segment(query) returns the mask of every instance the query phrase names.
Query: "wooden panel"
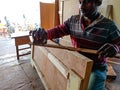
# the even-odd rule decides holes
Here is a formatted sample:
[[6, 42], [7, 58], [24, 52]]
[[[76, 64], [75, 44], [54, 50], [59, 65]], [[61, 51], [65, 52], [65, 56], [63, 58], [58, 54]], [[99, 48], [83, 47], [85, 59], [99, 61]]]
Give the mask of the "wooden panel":
[[60, 19], [58, 11], [59, 11], [59, 0], [55, 0], [55, 13], [54, 26], [61, 24], [60, 23]]
[[59, 8], [58, 4], [59, 6], [58, 2], [59, 4], [59, 0], [55, 0], [55, 3], [46, 3], [40, 2], [40, 13], [41, 25], [39, 25], [45, 29], [49, 29], [54, 27], [55, 26], [60, 24], [58, 10]]
[[[51, 53], [52, 51], [52, 54], [56, 56], [61, 62], [69, 68], [75, 71], [79, 76], [80, 77], [84, 79], [83, 88], [83, 90], [86, 90], [87, 88], [88, 83], [90, 74], [91, 73], [92, 65], [92, 60], [91, 60], [86, 57], [82, 55], [77, 52], [70, 51], [66, 50], [57, 49], [51, 48], [47, 48]], [[56, 43], [48, 42], [54, 44]]]
[[15, 37], [15, 45], [17, 46], [18, 45], [29, 44], [30, 40], [29, 36], [23, 36], [19, 37]]
[[[38, 69], [40, 73], [41, 72], [45, 82], [46, 82], [47, 88], [51, 90], [87, 90], [89, 80], [92, 67], [93, 61], [86, 57], [78, 53], [79, 52], [58, 49], [52, 48], [47, 48], [39, 46], [34, 46], [33, 51], [32, 49], [33, 54], [32, 57], [37, 66]], [[63, 39], [59, 41], [61, 42], [60, 43], [64, 45], [71, 46], [70, 41], [67, 41]], [[49, 40], [48, 40], [48, 43], [57, 44], [53, 42]], [[53, 82], [51, 84], [51, 81], [55, 81]]]
[[108, 63], [108, 67], [107, 78], [110, 79], [116, 79], [117, 75], [114, 70], [112, 66], [109, 64]]
[[45, 28], [46, 29], [52, 28], [54, 25], [55, 9], [55, 4], [51, 3], [44, 3], [40, 2], [40, 15], [41, 23], [41, 27]]
[[38, 49], [35, 49], [34, 53], [37, 54], [38, 54], [39, 50], [41, 53], [38, 55], [33, 55], [35, 56], [34, 59], [35, 61], [38, 65], [40, 70], [45, 78], [46, 83], [49, 83], [47, 84], [49, 89], [52, 90], [65, 90], [67, 85], [67, 78], [64, 77], [63, 74], [62, 75], [58, 69], [57, 71], [57, 68], [49, 61], [51, 60], [48, 60], [47, 56], [46, 56], [48, 52], [45, 52], [47, 51], [43, 48], [41, 47], [37, 48], [39, 47], [34, 47]]
[[[42, 74], [42, 77], [43, 75], [45, 82], [48, 84], [46, 84], [48, 89], [53, 90], [73, 90], [74, 87], [74, 90], [79, 90], [80, 86], [80, 83], [82, 83], [82, 79], [75, 73], [67, 68], [66, 67], [65, 65], [60, 62], [59, 61], [59, 60], [46, 49], [43, 47], [39, 47], [35, 46], [34, 49], [34, 61], [38, 69]], [[39, 54], [38, 56], [38, 52], [40, 52]]]
[[[43, 47], [38, 46], [34, 46], [34, 52], [32, 56], [34, 56], [33, 59], [39, 71], [40, 73], [41, 71], [43, 78], [44, 76], [44, 82], [45, 80], [48, 89], [53, 90], [83, 90], [87, 90], [88, 83], [91, 70], [92, 66], [92, 61], [85, 57], [81, 55], [76, 52], [72, 52], [72, 51], [56, 49], [48, 48], [47, 49]], [[51, 84], [51, 81], [55, 81], [53, 82]]]

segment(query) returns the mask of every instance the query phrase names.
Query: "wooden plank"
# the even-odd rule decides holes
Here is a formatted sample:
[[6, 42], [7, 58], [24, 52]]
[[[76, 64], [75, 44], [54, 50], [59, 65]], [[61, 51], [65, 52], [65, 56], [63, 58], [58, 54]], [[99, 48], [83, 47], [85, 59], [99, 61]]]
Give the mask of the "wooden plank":
[[59, 62], [57, 58], [50, 53], [48, 53], [48, 57], [49, 59], [55, 66], [63, 75], [67, 80], [69, 74], [68, 73], [67, 68], [62, 65], [63, 64]]
[[34, 50], [34, 55], [35, 53], [34, 58], [34, 59], [36, 63], [38, 66], [37, 66], [42, 73], [45, 79], [45, 82], [49, 84], [48, 85], [47, 88], [48, 86], [50, 90], [67, 90], [65, 89], [67, 85], [67, 78], [66, 78], [68, 75], [65, 77], [65, 74], [64, 76], [62, 72], [61, 74], [61, 70], [60, 72], [57, 67], [53, 64], [56, 64], [50, 61], [52, 60], [49, 60], [48, 55], [48, 53], [51, 53], [49, 52], [43, 47], [36, 47], [35, 45]]
[[31, 42], [29, 43], [32, 45], [40, 46], [47, 47], [56, 48], [60, 49], [64, 49], [72, 51], [76, 51], [88, 53], [95, 54], [97, 54], [97, 50], [88, 49], [84, 48], [77, 48], [66, 46], [61, 45], [47, 44], [34, 44]]
[[55, 27], [55, 26], [60, 24], [58, 10], [59, 6], [58, 2], [59, 4], [59, 0], [55, 0], [55, 3], [48, 3], [40, 2], [40, 19], [41, 23], [40, 21], [41, 25], [40, 26], [47, 30], [48, 29]]
[[[40, 21], [41, 25], [40, 26], [47, 30], [48, 29], [52, 28], [53, 26], [54, 28], [54, 24], [55, 12], [55, 4], [53, 3], [46, 3], [40, 2], [40, 19], [41, 23]], [[46, 22], [47, 22], [47, 23], [46, 24]]]
[[23, 36], [19, 37], [15, 37], [15, 44], [16, 46], [20, 45], [29, 44], [30, 40], [29, 36]]
[[111, 11], [113, 7], [113, 5], [107, 5], [106, 13], [105, 17], [106, 16], [108, 19], [111, 13]]
[[55, 9], [54, 22], [54, 26], [56, 26], [60, 24], [60, 20], [58, 10], [59, 12], [59, 0], [55, 0]]
[[48, 53], [48, 57], [49, 59], [56, 67], [63, 75], [67, 80], [68, 78], [67, 83], [67, 90], [78, 90], [82, 87], [81, 82], [82, 84], [82, 78], [81, 78], [76, 74], [72, 71], [67, 69], [59, 60], [58, 62], [58, 59], [50, 53]]
[[108, 63], [108, 67], [107, 78], [110, 79], [116, 79], [117, 75], [114, 70], [112, 66], [109, 64]]
[[[76, 75], [73, 71], [69, 70], [69, 77], [67, 79], [67, 90], [79, 90], [81, 81], [83, 80], [81, 79], [80, 79], [78, 75]], [[36, 61], [31, 59], [31, 63], [33, 67], [34, 66], [37, 72], [43, 83], [46, 90], [50, 90], [50, 88], [48, 88], [47, 84], [46, 84], [44, 75], [42, 74], [38, 68], [37, 64], [34, 62]], [[62, 66], [63, 66], [63, 65], [62, 64]], [[61, 89], [60, 88], [60, 90], [61, 90]]]
[[[118, 76], [117, 75], [111, 65], [109, 64], [108, 67], [107, 78], [111, 79], [109, 78], [114, 79]], [[67, 45], [71, 46], [70, 42], [71, 44], [71, 42], [64, 39], [60, 39], [60, 44], [66, 45], [69, 46]], [[107, 63], [111, 63], [113, 64], [120, 65], [120, 63], [113, 61], [112, 61], [108, 59], [107, 58]], [[120, 57], [119, 55], [120, 55], [119, 53], [118, 55], [117, 53], [116, 57]]]
[[31, 62], [32, 68], [33, 66], [36, 70], [43, 84], [45, 88], [45, 90], [49, 90], [47, 83], [46, 84], [45, 79], [43, 75], [38, 68], [37, 64], [34, 62], [36, 61], [31, 58]]
[[[31, 42], [29, 44], [31, 45], [40, 46], [53, 48], [64, 49], [72, 51], [85, 52], [83, 53], [95, 54], [96, 55], [97, 54], [97, 50], [90, 49], [82, 48], [75, 48], [70, 46], [66, 46], [64, 44], [64, 46], [59, 44], [59, 45], [54, 44], [56, 45], [52, 44], [35, 44]], [[115, 57], [119, 57], [120, 56], [119, 52]]]
[[[59, 49], [51, 48], [46, 48], [51, 52], [52, 52], [53, 55], [57, 57], [60, 61], [61, 62], [70, 69], [75, 71], [79, 76], [80, 77], [84, 79], [83, 86], [83, 90], [87, 90], [87, 86], [88, 84], [89, 78], [92, 68], [93, 61], [86, 57], [82, 55], [77, 52], [76, 52], [65, 50], [61, 49], [63, 50]], [[47, 42], [51, 44], [52, 43], [53, 45], [53, 42]]]
[[[79, 56], [80, 55], [75, 53], [77, 52], [71, 53], [69, 56], [70, 51], [67, 51], [68, 53], [65, 57], [66, 58], [63, 58], [65, 62], [62, 62], [61, 58], [58, 57], [58, 56], [54, 55], [53, 51], [50, 50], [43, 47], [34, 46], [34, 52], [32, 56], [35, 56], [33, 57], [35, 64], [36, 62], [37, 67], [39, 71], [40, 72], [41, 72], [44, 78], [44, 81], [48, 84], [46, 84], [48, 88], [48, 89], [53, 90], [73, 90], [74, 87], [74, 90], [79, 90], [78, 88], [80, 88], [80, 90], [88, 90], [87, 89], [88, 83], [91, 70], [92, 66], [92, 61], [85, 57], [81, 55]], [[58, 54], [62, 53], [65, 51], [63, 50], [62, 50], [63, 52], [61, 52], [61, 50], [57, 49], [59, 50]], [[71, 67], [66, 64], [67, 63], [71, 65]], [[72, 57], [77, 57], [75, 58], [70, 58]], [[51, 81], [55, 81], [53, 82], [51, 84]], [[67, 57], [70, 56], [69, 58]], [[63, 57], [65, 56], [61, 56]], [[77, 67], [77, 71], [76, 69]], [[76, 85], [75, 83], [76, 81]], [[66, 50], [65, 52], [66, 53]], [[89, 68], [86, 68], [87, 67]], [[82, 75], [83, 74], [85, 75]]]
[[77, 75], [74, 73], [75, 72], [71, 70], [70, 72], [69, 79], [66, 81], [68, 82], [67, 85], [67, 90], [82, 90], [80, 88], [83, 86], [81, 84], [83, 80]]
[[115, 65], [120, 65], [120, 62], [110, 61], [112, 60], [107, 60], [108, 63], [117, 64]]

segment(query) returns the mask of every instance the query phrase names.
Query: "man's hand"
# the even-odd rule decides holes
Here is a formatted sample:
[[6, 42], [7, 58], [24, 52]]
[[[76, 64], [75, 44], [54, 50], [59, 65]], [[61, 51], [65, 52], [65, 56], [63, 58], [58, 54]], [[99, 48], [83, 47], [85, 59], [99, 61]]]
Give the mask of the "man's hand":
[[118, 51], [117, 47], [111, 44], [107, 43], [105, 44], [99, 49], [97, 53], [98, 53], [99, 57], [99, 58], [104, 57], [114, 57], [118, 52]]
[[42, 28], [38, 28], [38, 29], [31, 31], [30, 30], [30, 35], [32, 35], [33, 39], [33, 43], [36, 44], [46, 44], [47, 42], [47, 35], [46, 31]]

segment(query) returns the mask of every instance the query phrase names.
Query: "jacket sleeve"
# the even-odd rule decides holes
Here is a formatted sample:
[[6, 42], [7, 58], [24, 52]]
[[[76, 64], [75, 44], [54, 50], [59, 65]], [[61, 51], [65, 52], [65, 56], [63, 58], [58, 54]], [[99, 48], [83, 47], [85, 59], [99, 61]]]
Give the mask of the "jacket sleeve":
[[62, 37], [66, 35], [69, 35], [69, 29], [64, 25], [66, 24], [61, 24], [63, 25], [59, 25], [51, 29], [47, 30], [47, 35], [48, 39], [53, 39]]
[[114, 22], [113, 23], [110, 27], [109, 38], [108, 39], [112, 41], [110, 43], [114, 44], [117, 48], [119, 53], [120, 51], [120, 31], [117, 26], [116, 26]]
[[58, 38], [62, 37], [66, 35], [70, 35], [70, 30], [71, 22], [75, 20], [74, 16], [71, 16], [71, 17], [67, 19], [64, 23], [65, 24], [59, 25], [51, 29], [47, 30], [47, 35], [48, 39], [51, 39]]

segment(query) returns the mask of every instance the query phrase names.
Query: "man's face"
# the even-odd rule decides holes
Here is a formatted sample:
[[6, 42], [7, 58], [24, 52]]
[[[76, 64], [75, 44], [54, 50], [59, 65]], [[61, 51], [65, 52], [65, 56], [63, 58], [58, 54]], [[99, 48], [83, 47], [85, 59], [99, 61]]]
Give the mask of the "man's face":
[[92, 0], [79, 0], [80, 4], [80, 8], [82, 15], [87, 17], [91, 16], [95, 13], [97, 12], [97, 4]]

